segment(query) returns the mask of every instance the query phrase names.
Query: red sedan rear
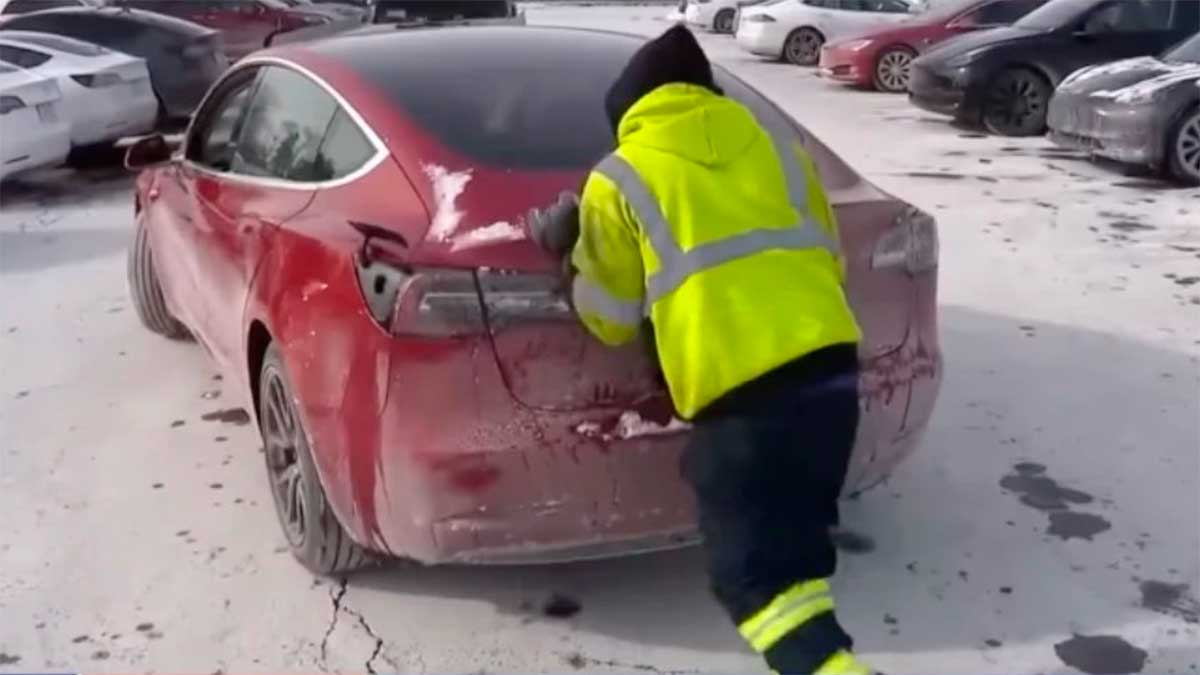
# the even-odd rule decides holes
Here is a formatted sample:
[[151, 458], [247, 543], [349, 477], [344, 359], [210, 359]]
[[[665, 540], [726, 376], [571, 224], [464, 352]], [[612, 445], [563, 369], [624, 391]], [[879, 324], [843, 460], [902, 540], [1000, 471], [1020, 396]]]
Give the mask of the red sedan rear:
[[966, 32], [1010, 24], [1043, 4], [1047, 0], [945, 0], [906, 22], [858, 37], [827, 44], [823, 47], [819, 63], [820, 74], [833, 80], [886, 92], [903, 92], [907, 90], [911, 61], [920, 53], [936, 43]]
[[[611, 33], [548, 28], [482, 27], [405, 30], [379, 26], [334, 39], [272, 49], [237, 64], [210, 93], [187, 132], [181, 156], [145, 169], [137, 183], [135, 246], [130, 251], [131, 288], [143, 323], [166, 336], [195, 336], [243, 393], [264, 438], [267, 469], [280, 519], [296, 557], [319, 573], [351, 569], [373, 552], [436, 562], [577, 559], [681, 545], [694, 538], [693, 504], [676, 468], [687, 426], [675, 419], [656, 370], [641, 347], [613, 351], [592, 339], [573, 317], [559, 286], [556, 264], [528, 240], [519, 215], [580, 184], [590, 166], [610, 150], [613, 140], [603, 113], [602, 92], [643, 40]], [[851, 296], [865, 330], [862, 423], [848, 491], [876, 483], [914, 449], [931, 413], [942, 373], [936, 326], [937, 233], [932, 218], [873, 187], [755, 91], [722, 71], [718, 83], [772, 127], [790, 135], [815, 155], [841, 220]]]

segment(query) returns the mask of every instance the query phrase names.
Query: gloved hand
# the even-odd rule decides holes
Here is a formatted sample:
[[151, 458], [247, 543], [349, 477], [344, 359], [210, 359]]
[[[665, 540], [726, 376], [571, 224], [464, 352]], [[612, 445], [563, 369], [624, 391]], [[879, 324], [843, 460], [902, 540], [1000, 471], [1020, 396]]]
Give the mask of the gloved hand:
[[546, 207], [529, 209], [525, 219], [531, 238], [543, 249], [559, 258], [568, 256], [579, 236], [579, 198], [574, 193], [563, 191], [555, 203]]

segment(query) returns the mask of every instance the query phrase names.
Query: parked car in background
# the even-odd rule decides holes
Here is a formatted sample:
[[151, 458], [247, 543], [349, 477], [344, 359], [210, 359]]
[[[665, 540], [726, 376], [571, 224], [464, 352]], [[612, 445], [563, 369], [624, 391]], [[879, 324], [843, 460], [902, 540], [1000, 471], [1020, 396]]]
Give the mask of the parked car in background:
[[331, 22], [335, 15], [331, 12], [297, 2], [294, 6], [283, 0], [109, 0], [113, 4], [150, 11], [188, 21], [220, 31], [226, 53], [232, 61], [264, 47], [269, 35]]
[[[149, 167], [137, 180], [129, 271], [134, 304], [147, 328], [169, 336], [194, 335], [220, 365], [231, 394], [239, 392], [264, 436], [266, 467], [279, 518], [294, 555], [310, 569], [330, 574], [360, 565], [365, 551], [433, 562], [547, 561], [607, 556], [694, 542], [693, 500], [677, 469], [688, 427], [675, 419], [658, 371], [642, 344], [610, 349], [587, 334], [563, 295], [557, 263], [526, 236], [521, 214], [579, 185], [593, 164], [613, 149], [602, 97], [644, 39], [615, 33], [570, 29], [487, 26], [365, 32], [275, 48], [240, 62], [216, 85], [197, 113], [178, 159], [157, 135], [130, 147], [128, 165]], [[934, 219], [871, 185], [785, 113], [717, 65], [716, 81], [785, 143], [803, 145], [817, 163], [837, 215], [848, 277], [847, 291], [866, 336], [861, 345], [863, 416], [846, 491], [858, 491], [881, 480], [916, 447], [931, 414], [942, 371], [936, 323], [937, 235]]]
[[0, 0], [0, 22], [8, 15], [19, 14], [52, 9], [71, 7], [90, 7], [103, 5], [102, 0]]
[[474, 25], [484, 21], [503, 24], [525, 24], [525, 16], [514, 0], [378, 0], [374, 3], [372, 21], [376, 23], [449, 23], [468, 21]]
[[7, 64], [0, 63], [0, 180], [34, 169], [59, 165], [65, 160], [70, 150], [70, 130], [61, 106], [61, 94], [55, 81]]
[[729, 34], [734, 33], [736, 18], [740, 8], [762, 4], [769, 0], [683, 0], [680, 6], [684, 19], [687, 23], [716, 33]]
[[1010, 26], [962, 36], [928, 51], [913, 62], [909, 91], [912, 102], [923, 109], [953, 117], [963, 124], [982, 125], [993, 133], [1012, 136], [1038, 135], [1045, 131], [1048, 104], [1055, 87], [1071, 73], [1083, 67], [1121, 59], [1158, 54], [1196, 33], [1200, 26], [1200, 0], [1053, 0]]
[[144, 60], [96, 45], [57, 35], [12, 30], [0, 32], [0, 61], [55, 80], [61, 92], [63, 113], [70, 125], [71, 145], [77, 147], [108, 143], [123, 136], [147, 133], [154, 128], [158, 113], [158, 105]]
[[332, 20], [352, 18], [361, 20], [365, 20], [368, 14], [366, 7], [343, 2], [336, 2], [332, 1], [320, 2], [313, 0], [280, 0], [290, 7], [297, 8], [302, 8], [307, 11], [324, 14]]
[[1081, 69], [1062, 82], [1051, 99], [1047, 121], [1051, 140], [1062, 146], [1086, 150], [1094, 155], [1125, 163], [1157, 169], [1185, 184], [1200, 184], [1200, 87], [1200, 34], [1159, 57], [1141, 57]]
[[944, 0], [896, 26], [889, 26], [855, 37], [827, 43], [821, 51], [820, 74], [833, 80], [892, 93], [907, 92], [912, 60], [920, 53], [948, 38], [967, 32], [1008, 25], [1044, 4], [1047, 0]]
[[798, 65], [812, 66], [818, 63], [822, 46], [827, 42], [857, 35], [887, 26], [898, 24], [908, 18], [911, 3], [907, 0], [775, 0], [764, 4], [746, 8], [738, 13], [736, 35], [739, 46], [754, 54], [785, 60]]
[[9, 30], [32, 31], [61, 35], [96, 44], [144, 59], [149, 70], [152, 86], [158, 99], [160, 122], [169, 123], [187, 118], [210, 86], [228, 65], [219, 33], [193, 23], [162, 15], [128, 8], [105, 7], [51, 10], [15, 16], [0, 25], [0, 31]]

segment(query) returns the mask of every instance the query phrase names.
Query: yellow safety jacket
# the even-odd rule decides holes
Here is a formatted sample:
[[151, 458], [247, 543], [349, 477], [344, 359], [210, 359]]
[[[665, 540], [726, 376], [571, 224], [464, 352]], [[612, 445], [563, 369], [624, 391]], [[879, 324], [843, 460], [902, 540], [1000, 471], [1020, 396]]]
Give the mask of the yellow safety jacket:
[[580, 202], [580, 236], [570, 258], [577, 272], [572, 291], [575, 307], [584, 324], [601, 341], [614, 345], [635, 339], [643, 317], [652, 321], [660, 364], [677, 411], [687, 420], [731, 389], [826, 345], [857, 342], [861, 335], [843, 291], [844, 276], [834, 216], [810, 158], [793, 139], [773, 136], [740, 103], [695, 85], [676, 83], [660, 86], [637, 101], [620, 120], [617, 150], [598, 164], [587, 179]]

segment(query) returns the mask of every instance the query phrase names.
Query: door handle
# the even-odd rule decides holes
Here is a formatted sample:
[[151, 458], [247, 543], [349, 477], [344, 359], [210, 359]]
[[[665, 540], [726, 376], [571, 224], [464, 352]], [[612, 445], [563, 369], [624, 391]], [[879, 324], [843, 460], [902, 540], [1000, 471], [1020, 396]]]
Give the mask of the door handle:
[[156, 186], [149, 189], [146, 194], [147, 200], [152, 202], [158, 199], [160, 195], [160, 189]]

